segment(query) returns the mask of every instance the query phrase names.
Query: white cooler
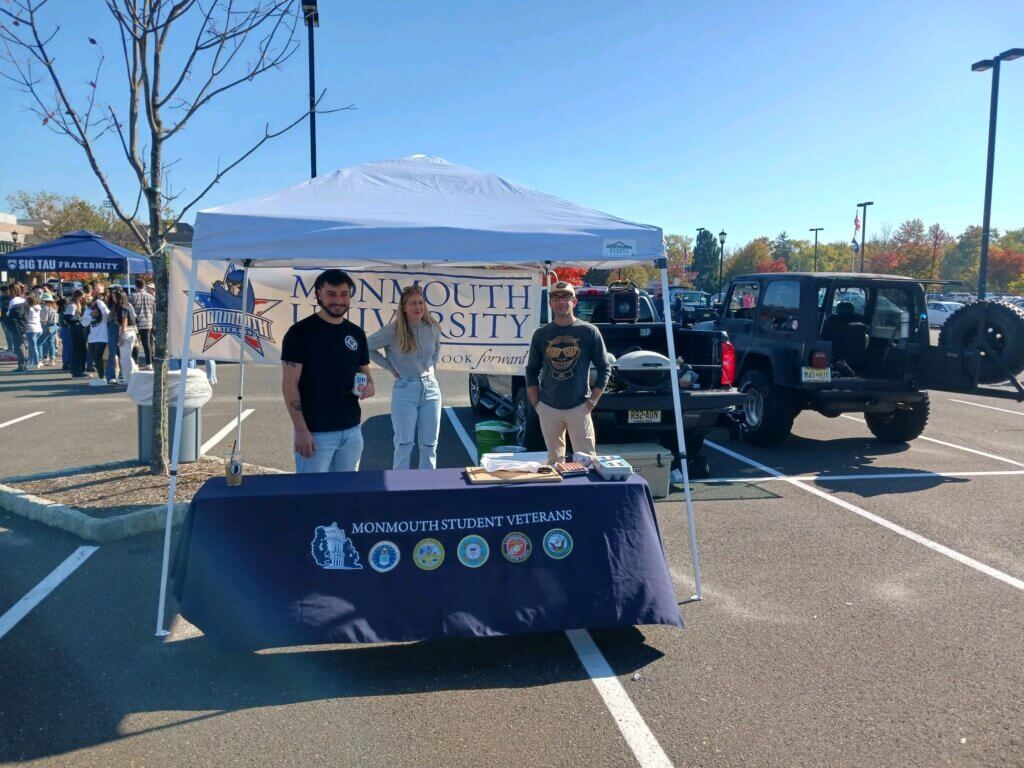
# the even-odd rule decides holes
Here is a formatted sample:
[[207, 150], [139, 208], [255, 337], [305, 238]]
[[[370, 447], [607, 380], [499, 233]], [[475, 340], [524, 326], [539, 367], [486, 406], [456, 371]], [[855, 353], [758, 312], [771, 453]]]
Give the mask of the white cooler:
[[672, 453], [662, 445], [650, 443], [637, 443], [633, 444], [598, 444], [596, 450], [598, 455], [618, 455], [631, 464], [635, 473], [642, 476], [650, 488], [653, 497], [658, 498], [668, 497], [670, 490], [670, 474], [672, 459]]

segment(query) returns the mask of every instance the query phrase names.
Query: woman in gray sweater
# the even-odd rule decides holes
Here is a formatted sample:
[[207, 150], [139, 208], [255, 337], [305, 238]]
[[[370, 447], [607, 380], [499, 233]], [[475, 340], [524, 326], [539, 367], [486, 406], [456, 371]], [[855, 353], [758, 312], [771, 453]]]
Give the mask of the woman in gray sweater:
[[419, 286], [410, 286], [403, 289], [395, 319], [367, 339], [372, 361], [392, 373], [396, 379], [392, 395], [392, 420], [394, 435], [393, 469], [409, 469], [414, 441], [419, 446], [419, 469], [436, 469], [436, 453], [442, 404], [440, 389], [434, 374], [440, 351], [440, 326], [430, 314]]

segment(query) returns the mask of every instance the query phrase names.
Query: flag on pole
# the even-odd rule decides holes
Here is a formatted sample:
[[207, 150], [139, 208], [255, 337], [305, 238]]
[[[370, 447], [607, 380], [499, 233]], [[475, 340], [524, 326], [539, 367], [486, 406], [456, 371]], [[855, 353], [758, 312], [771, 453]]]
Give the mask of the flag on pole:
[[855, 226], [855, 237], [858, 231], [859, 233], [860, 227], [859, 212], [856, 212], [855, 215], [854, 228]]

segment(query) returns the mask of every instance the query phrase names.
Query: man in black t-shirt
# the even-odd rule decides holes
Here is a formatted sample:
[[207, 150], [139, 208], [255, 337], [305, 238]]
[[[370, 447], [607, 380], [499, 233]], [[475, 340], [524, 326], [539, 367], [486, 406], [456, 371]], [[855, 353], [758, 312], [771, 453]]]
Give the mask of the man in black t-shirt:
[[[312, 315], [294, 324], [284, 336], [282, 348], [283, 379], [282, 390], [287, 410], [294, 427], [294, 449], [297, 473], [358, 470], [363, 444], [360, 426], [361, 411], [359, 401], [375, 394], [369, 371], [369, 353], [365, 334], [360, 328], [345, 318], [355, 287], [351, 278], [341, 270], [331, 269], [322, 273], [313, 284], [320, 309]], [[353, 394], [357, 372], [366, 375], [366, 383], [360, 395]]]

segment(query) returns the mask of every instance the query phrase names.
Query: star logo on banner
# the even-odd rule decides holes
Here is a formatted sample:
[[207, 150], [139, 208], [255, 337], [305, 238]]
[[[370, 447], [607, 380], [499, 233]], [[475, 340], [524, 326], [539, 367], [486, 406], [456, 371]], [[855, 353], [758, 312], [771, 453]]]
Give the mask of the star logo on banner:
[[204, 353], [226, 336], [242, 337], [243, 317], [246, 328], [244, 341], [257, 355], [264, 356], [263, 341], [274, 341], [271, 332], [272, 320], [262, 317], [279, 304], [281, 300], [256, 297], [251, 290], [247, 292], [247, 311], [243, 314], [241, 301], [242, 285], [242, 272], [231, 264], [222, 280], [215, 280], [210, 291], [198, 291], [194, 300], [198, 307], [193, 313], [193, 335], [205, 334], [203, 349]]

